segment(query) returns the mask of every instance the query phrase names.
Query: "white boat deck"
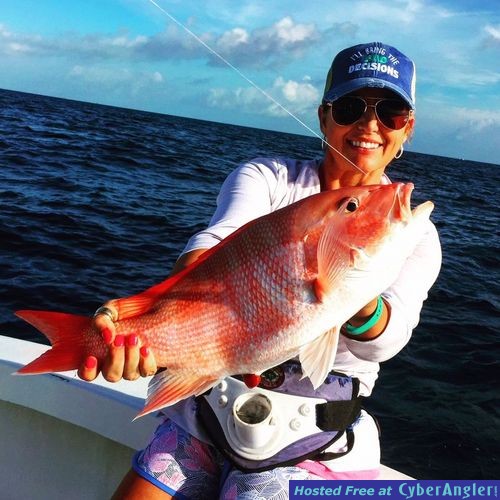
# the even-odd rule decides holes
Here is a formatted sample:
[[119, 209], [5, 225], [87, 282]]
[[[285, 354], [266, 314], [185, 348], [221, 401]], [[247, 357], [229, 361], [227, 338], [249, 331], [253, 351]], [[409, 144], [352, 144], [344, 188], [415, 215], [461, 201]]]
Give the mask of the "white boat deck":
[[[17, 369], [42, 354], [49, 347], [0, 335], [0, 479], [2, 500], [59, 499], [108, 499], [129, 467], [133, 452], [146, 444], [158, 422], [152, 414], [131, 422], [143, 405], [149, 379], [143, 379], [132, 382], [123, 381], [113, 384], [100, 377], [91, 384], [79, 380], [74, 372], [29, 376], [11, 376]], [[411, 479], [405, 475], [383, 466], [380, 479]]]

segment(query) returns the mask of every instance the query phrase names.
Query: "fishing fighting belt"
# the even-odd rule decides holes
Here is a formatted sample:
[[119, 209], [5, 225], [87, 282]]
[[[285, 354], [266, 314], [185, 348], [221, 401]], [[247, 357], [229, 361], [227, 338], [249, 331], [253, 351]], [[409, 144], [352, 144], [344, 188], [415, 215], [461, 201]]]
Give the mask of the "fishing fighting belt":
[[[197, 398], [198, 418], [215, 446], [240, 470], [248, 472], [258, 472], [281, 466], [294, 465], [308, 459], [319, 460], [330, 460], [344, 455], [350, 451], [354, 443], [354, 436], [350, 427], [360, 414], [362, 398], [358, 397], [359, 379], [332, 372], [318, 389], [314, 390], [308, 378], [301, 379], [302, 375], [299, 363], [291, 361], [262, 373], [260, 386], [250, 390], [242, 381], [232, 377], [225, 379], [208, 393]], [[324, 451], [344, 435], [347, 432], [347, 449], [339, 454]]]

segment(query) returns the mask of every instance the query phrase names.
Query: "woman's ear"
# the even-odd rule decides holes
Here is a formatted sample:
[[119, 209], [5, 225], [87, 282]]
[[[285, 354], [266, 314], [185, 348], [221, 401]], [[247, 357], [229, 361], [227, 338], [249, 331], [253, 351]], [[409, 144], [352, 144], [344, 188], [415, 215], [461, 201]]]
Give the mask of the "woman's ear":
[[412, 114], [406, 126], [405, 131], [405, 142], [411, 140], [412, 137], [414, 132], [415, 118], [413, 114]]
[[320, 129], [324, 136], [325, 134], [326, 136], [326, 130], [327, 110], [328, 112], [327, 107], [321, 104], [318, 107], [318, 117], [319, 121]]

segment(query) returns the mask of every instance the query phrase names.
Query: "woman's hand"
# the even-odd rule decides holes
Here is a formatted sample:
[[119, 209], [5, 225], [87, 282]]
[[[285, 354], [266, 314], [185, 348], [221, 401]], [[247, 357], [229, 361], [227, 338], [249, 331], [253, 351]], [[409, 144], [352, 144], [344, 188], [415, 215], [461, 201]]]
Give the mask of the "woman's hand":
[[114, 322], [118, 320], [119, 314], [117, 309], [114, 305], [114, 301], [109, 301], [97, 310], [94, 319], [94, 324], [101, 333], [105, 343], [110, 347], [101, 367], [98, 359], [94, 356], [88, 356], [78, 371], [78, 376], [84, 380], [91, 381], [95, 379], [101, 371], [105, 379], [110, 382], [116, 382], [122, 379], [133, 380], [155, 374], [157, 370], [155, 358], [150, 348], [142, 343], [140, 337], [134, 333], [126, 336], [116, 334]]
[[[103, 364], [99, 367], [99, 360], [94, 356], [88, 356], [78, 371], [78, 376], [84, 380], [91, 381], [95, 379], [101, 371], [104, 378], [110, 382], [116, 382], [122, 379], [131, 380], [156, 374], [157, 366], [153, 353], [149, 346], [143, 345], [140, 336], [133, 334], [125, 336], [116, 334], [114, 322], [124, 318], [120, 316], [119, 308], [115, 299], [107, 302], [97, 310], [94, 319], [94, 324], [101, 334], [109, 349]], [[171, 277], [196, 261], [207, 249], [197, 249], [182, 255], [176, 263], [172, 271]]]

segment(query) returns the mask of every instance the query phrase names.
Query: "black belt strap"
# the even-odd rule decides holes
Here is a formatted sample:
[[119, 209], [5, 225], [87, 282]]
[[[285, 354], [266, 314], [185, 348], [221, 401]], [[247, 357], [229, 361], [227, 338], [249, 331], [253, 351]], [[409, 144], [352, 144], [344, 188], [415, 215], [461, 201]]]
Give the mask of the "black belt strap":
[[359, 397], [352, 400], [331, 401], [316, 405], [316, 424], [322, 431], [343, 431], [353, 423], [359, 415], [362, 405], [363, 398]]

